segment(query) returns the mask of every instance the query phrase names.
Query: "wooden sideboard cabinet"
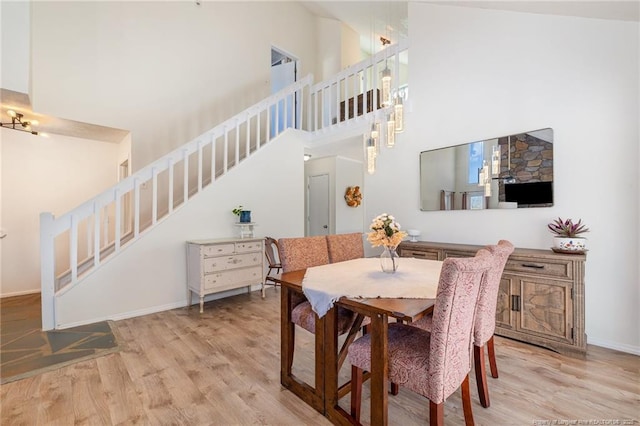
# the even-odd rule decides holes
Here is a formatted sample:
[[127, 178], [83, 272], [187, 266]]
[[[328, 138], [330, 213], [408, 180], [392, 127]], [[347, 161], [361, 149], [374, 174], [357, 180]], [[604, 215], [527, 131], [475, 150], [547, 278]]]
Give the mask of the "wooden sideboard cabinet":
[[[497, 303], [495, 334], [548, 348], [567, 355], [584, 356], [586, 348], [584, 297], [584, 274], [586, 254], [562, 254], [547, 250], [516, 248], [508, 260], [503, 273]], [[400, 256], [440, 260], [450, 257], [464, 257], [473, 256], [483, 246], [442, 243], [420, 242], [402, 242], [398, 248]]]
[[204, 297], [209, 294], [238, 288], [246, 286], [250, 292], [251, 285], [262, 283], [264, 278], [264, 238], [244, 238], [242, 239], [220, 239], [187, 241], [187, 287], [188, 305], [191, 306], [192, 294], [196, 294], [199, 298], [200, 304], [200, 313], [203, 313]]

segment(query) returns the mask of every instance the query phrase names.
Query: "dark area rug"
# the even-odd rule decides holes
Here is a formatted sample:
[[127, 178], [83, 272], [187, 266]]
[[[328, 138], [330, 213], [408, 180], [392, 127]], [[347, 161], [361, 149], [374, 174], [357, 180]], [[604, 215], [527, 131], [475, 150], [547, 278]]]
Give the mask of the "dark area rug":
[[0, 384], [6, 383], [56, 369], [70, 364], [105, 355], [119, 350], [117, 341], [109, 322], [105, 321], [67, 329], [42, 332], [41, 327], [40, 294], [12, 297], [0, 299]]

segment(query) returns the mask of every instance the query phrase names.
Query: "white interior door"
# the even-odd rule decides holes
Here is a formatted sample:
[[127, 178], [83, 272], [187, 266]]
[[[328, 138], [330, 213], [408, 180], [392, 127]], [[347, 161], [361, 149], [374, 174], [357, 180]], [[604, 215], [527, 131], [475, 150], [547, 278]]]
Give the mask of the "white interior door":
[[329, 235], [329, 230], [330, 213], [329, 208], [329, 174], [321, 174], [323, 175], [310, 176], [308, 184], [308, 224], [309, 236]]

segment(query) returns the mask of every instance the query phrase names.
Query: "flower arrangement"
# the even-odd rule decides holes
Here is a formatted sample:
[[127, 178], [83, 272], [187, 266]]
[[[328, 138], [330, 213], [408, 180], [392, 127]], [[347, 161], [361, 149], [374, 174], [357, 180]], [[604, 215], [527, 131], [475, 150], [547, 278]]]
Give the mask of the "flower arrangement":
[[552, 222], [547, 225], [550, 231], [558, 236], [563, 237], [572, 238], [579, 237], [579, 235], [585, 233], [590, 231], [582, 222], [580, 218], [577, 223], [573, 223], [572, 219], [568, 219], [564, 220], [559, 217]]
[[407, 232], [401, 231], [400, 223], [396, 222], [394, 216], [384, 213], [374, 218], [370, 226], [371, 232], [368, 233], [367, 240], [371, 243], [373, 247], [382, 246], [391, 248], [395, 248], [399, 245], [403, 238], [407, 236]]

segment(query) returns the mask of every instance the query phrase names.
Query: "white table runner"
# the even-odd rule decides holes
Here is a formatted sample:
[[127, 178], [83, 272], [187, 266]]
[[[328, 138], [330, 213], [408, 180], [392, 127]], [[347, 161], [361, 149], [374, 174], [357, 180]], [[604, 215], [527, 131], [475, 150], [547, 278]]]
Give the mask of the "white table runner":
[[438, 261], [412, 258], [401, 258], [398, 270], [392, 274], [382, 272], [379, 258], [361, 258], [348, 261], [307, 268], [302, 284], [303, 291], [318, 316], [323, 317], [340, 297], [367, 298], [417, 298], [434, 299], [436, 295], [442, 262]]

